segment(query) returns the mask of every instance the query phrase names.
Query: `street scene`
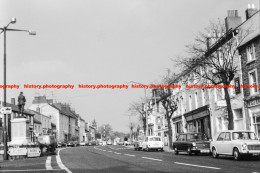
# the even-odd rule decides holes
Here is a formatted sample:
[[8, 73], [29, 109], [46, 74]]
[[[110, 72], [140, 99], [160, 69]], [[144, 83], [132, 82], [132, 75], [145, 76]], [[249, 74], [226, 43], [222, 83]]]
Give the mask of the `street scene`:
[[213, 172], [260, 173], [260, 9], [260, 0], [246, 0], [242, 1], [232, 0], [166, 0], [162, 1], [152, 0], [77, 0], [73, 1], [65, 0], [24, 0], [16, 1], [2, 0], [0, 4], [0, 48], [0, 55], [3, 55], [0, 89], [0, 172], [62, 172], [66, 173], [83, 172]]

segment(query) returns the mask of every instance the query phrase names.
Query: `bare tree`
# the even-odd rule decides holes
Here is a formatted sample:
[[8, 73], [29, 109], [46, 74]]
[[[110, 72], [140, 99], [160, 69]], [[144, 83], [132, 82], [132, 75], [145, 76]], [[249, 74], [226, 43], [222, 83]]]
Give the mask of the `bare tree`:
[[209, 26], [204, 30], [207, 32], [200, 32], [196, 38], [194, 43], [187, 46], [190, 57], [185, 59], [186, 58], [178, 58], [177, 65], [183, 65], [185, 70], [191, 73], [195, 73], [196, 78], [200, 79], [204, 79], [204, 81], [208, 81], [215, 85], [224, 85], [224, 89], [226, 103], [227, 107], [228, 117], [228, 129], [234, 129], [233, 115], [228, 87], [225, 87], [229, 85], [238, 71], [239, 70], [238, 55], [238, 48], [241, 44], [246, 36], [250, 33], [250, 30], [239, 30], [237, 29], [226, 31], [225, 25], [220, 21], [218, 22], [211, 22]]
[[132, 122], [129, 123], [130, 135], [130, 139], [132, 143], [133, 140], [133, 132], [134, 128], [138, 125], [136, 123]]
[[112, 134], [112, 128], [110, 124], [105, 124], [99, 127], [99, 131], [104, 138], [104, 139], [111, 138]]
[[[158, 89], [156, 95], [159, 95], [160, 99], [156, 102], [162, 102], [163, 107], [165, 110], [165, 116], [167, 121], [168, 127], [168, 131], [169, 147], [172, 148], [172, 128], [171, 121], [173, 114], [178, 108], [177, 101], [177, 97], [175, 97], [172, 93], [170, 88], [169, 87], [166, 91], [163, 89]], [[168, 75], [163, 79], [163, 83], [167, 85], [172, 85], [175, 78], [175, 74], [172, 74], [171, 78], [170, 75], [170, 71], [168, 68]]]
[[139, 119], [142, 123], [142, 125], [145, 133], [146, 131], [146, 117], [144, 109], [144, 103], [140, 101], [141, 102], [135, 102], [131, 103], [129, 108], [128, 111], [129, 111], [131, 115], [135, 115], [137, 114], [139, 115]]

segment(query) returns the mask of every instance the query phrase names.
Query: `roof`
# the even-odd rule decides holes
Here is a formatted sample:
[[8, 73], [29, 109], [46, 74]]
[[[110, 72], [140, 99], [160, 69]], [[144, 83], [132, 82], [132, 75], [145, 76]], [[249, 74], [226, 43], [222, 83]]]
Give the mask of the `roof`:
[[33, 118], [34, 123], [37, 124], [42, 124], [40, 121], [35, 118]]

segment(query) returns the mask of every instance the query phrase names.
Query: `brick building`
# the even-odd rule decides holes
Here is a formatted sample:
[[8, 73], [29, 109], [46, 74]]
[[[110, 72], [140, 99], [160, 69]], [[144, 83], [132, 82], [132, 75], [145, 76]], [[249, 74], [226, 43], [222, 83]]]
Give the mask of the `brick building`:
[[[246, 11], [246, 21], [241, 25], [240, 29], [245, 29], [249, 28], [252, 30], [248, 36], [243, 42], [239, 48], [239, 52], [241, 57], [241, 64], [243, 73], [242, 78], [242, 83], [241, 83], [244, 96], [245, 120], [246, 129], [254, 131], [260, 138], [260, 96], [259, 91], [260, 91], [259, 87], [260, 75], [259, 76], [260, 70], [260, 31], [259, 27], [260, 23], [260, 12], [253, 8], [248, 8]], [[251, 88], [247, 85], [255, 86], [257, 87]]]

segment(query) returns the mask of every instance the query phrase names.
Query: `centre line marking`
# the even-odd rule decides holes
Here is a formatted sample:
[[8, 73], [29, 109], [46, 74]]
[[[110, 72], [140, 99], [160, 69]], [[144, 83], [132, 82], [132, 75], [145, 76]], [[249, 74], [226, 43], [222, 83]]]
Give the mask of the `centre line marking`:
[[188, 166], [199, 167], [213, 169], [220, 169], [222, 168], [213, 167], [198, 165], [190, 164], [177, 162], [173, 162], [176, 164], [179, 164]]
[[122, 153], [114, 152], [116, 154], [120, 154]]
[[163, 160], [157, 159], [146, 157], [141, 157], [143, 158], [151, 160], [160, 161], [161, 161]]
[[107, 152], [111, 152], [113, 151], [109, 151]]
[[135, 155], [127, 154], [123, 154], [125, 155], [133, 157], [135, 157]]
[[102, 150], [105, 151], [107, 150]]
[[46, 160], [46, 165], [45, 163], [46, 170], [52, 170], [53, 169], [51, 165], [51, 156], [48, 156]]

